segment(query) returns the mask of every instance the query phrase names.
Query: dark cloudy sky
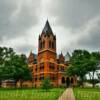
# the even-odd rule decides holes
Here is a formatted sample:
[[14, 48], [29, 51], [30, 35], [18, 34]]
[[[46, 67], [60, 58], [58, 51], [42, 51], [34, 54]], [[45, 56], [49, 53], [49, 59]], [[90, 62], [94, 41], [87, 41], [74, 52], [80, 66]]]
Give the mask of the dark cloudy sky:
[[0, 0], [0, 46], [4, 46], [13, 47], [16, 51], [20, 53], [24, 53], [28, 54], [32, 49], [35, 53], [37, 52], [38, 42], [38, 35], [41, 33], [47, 19], [48, 19], [50, 23], [54, 33], [57, 37], [57, 51], [59, 54], [62, 50], [63, 53], [74, 51], [72, 50], [80, 48], [82, 49], [86, 49], [92, 51], [97, 50], [95, 51], [100, 50], [100, 0]]

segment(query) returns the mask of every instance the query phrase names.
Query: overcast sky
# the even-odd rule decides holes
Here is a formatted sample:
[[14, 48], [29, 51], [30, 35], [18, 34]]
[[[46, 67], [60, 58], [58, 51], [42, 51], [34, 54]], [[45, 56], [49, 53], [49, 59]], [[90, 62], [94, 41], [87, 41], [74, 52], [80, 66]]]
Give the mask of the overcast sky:
[[0, 0], [0, 46], [4, 46], [11, 47], [19, 53], [24, 53], [28, 55], [31, 49], [33, 52], [37, 53], [38, 41], [38, 35], [41, 34], [43, 28], [47, 19], [49, 20], [51, 26], [54, 33], [57, 37], [57, 52], [60, 53], [61, 51], [65, 54], [67, 51], [71, 52], [75, 49], [81, 48], [82, 49], [86, 49], [92, 51], [96, 51], [100, 50], [100, 0]]

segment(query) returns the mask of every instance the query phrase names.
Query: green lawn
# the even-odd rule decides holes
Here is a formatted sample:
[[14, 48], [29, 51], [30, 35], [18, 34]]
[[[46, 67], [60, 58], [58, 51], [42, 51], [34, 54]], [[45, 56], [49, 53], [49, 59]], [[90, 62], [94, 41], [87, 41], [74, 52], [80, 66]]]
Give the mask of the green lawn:
[[43, 91], [45, 90], [39, 89], [15, 89], [17, 90], [13, 89], [0, 89], [0, 100], [57, 100], [60, 95], [61, 95], [64, 90], [63, 88], [56, 88], [52, 89], [48, 92]]
[[76, 100], [100, 100], [100, 88], [74, 88], [74, 93]]

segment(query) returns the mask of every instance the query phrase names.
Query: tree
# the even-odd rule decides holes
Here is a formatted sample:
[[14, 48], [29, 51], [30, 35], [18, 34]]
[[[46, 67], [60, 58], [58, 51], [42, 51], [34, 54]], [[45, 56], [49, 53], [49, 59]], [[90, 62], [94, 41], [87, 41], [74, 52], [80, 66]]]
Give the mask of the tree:
[[23, 80], [31, 80], [32, 75], [31, 74], [28, 67], [27, 60], [26, 56], [23, 54], [19, 55], [14, 52], [12, 48], [0, 47], [0, 84], [2, 80], [11, 79], [15, 80], [15, 85], [16, 87], [16, 83], [20, 80], [21, 80], [21, 87], [22, 85]]
[[2, 77], [3, 71], [2, 70], [2, 66], [0, 64], [0, 88], [1, 86]]
[[16, 84], [19, 80], [20, 81], [20, 85], [22, 88], [22, 85], [23, 81], [28, 80], [32, 80], [32, 76], [30, 71], [28, 67], [27, 60], [26, 56], [22, 54], [23, 55], [14, 55], [16, 56], [12, 57], [11, 62], [12, 60], [14, 61], [10, 63], [12, 63], [13, 69], [13, 77], [15, 81]]
[[94, 76], [97, 70], [100, 69], [100, 53], [99, 52], [95, 52], [89, 53], [88, 51], [84, 50], [76, 50], [72, 53], [72, 57], [70, 59], [70, 65], [66, 70], [66, 74], [70, 76], [75, 75], [77, 75], [79, 77], [80, 81], [80, 85], [84, 86], [83, 85], [83, 83], [85, 79], [85, 75], [88, 74], [89, 74], [91, 81], [90, 81], [93, 85], [94, 88], [96, 82]]
[[46, 90], [47, 91], [51, 88], [50, 79], [50, 77], [45, 77], [42, 83], [42, 88]]
[[70, 63], [69, 67], [67, 67], [66, 71], [66, 75], [72, 76], [77, 75], [78, 78], [79, 76], [80, 81], [80, 85], [84, 86], [83, 85], [83, 81], [84, 83], [85, 76], [88, 71], [87, 69], [88, 63], [87, 65], [88, 60], [90, 57], [90, 53], [88, 51], [84, 50], [74, 50], [73, 54], [72, 52], [72, 57], [70, 59]]
[[[10, 72], [11, 68], [10, 70], [8, 66], [9, 66], [9, 61], [12, 54], [13, 56], [14, 52], [12, 48], [2, 47], [0, 47], [0, 84], [1, 86], [1, 81], [8, 78], [9, 76], [10, 78], [12, 73]], [[9, 71], [9, 75], [8, 73]]]
[[100, 52], [92, 52], [91, 54], [91, 58], [89, 60], [88, 64], [88, 68], [91, 84], [92, 82], [93, 87], [94, 87], [96, 83], [95, 79], [96, 80], [94, 77], [98, 69], [99, 71], [100, 67]]

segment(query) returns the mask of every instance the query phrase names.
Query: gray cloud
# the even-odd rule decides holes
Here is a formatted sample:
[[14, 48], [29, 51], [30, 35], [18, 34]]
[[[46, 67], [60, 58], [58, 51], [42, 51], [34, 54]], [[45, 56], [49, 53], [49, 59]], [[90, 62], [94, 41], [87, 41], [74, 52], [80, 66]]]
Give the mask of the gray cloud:
[[39, 4], [41, 3], [37, 0], [38, 1], [32, 0], [0, 0], [0, 40], [5, 39], [9, 39], [23, 35], [25, 35], [26, 31], [33, 26], [37, 24], [38, 20], [37, 14], [38, 10], [37, 6], [41, 5]]
[[[61, 1], [56, 0], [53, 2], [52, 0], [52, 8], [50, 5], [49, 10], [50, 11], [49, 15], [55, 17], [56, 19], [56, 26], [60, 26], [67, 30], [70, 30], [69, 33], [65, 31], [61, 34], [64, 36], [64, 39], [65, 37], [67, 38], [63, 40], [65, 41], [64, 42], [59, 48], [63, 48], [62, 49], [65, 53], [67, 49], [68, 51], [70, 47], [71, 50], [79, 48], [93, 50], [99, 50], [100, 36], [100, 27], [99, 29], [100, 24], [100, 20], [97, 20], [94, 24], [94, 19], [98, 18], [100, 19], [100, 0], [59, 0]], [[89, 27], [89, 30], [86, 29]], [[97, 25], [94, 25], [95, 23]], [[58, 41], [61, 42], [61, 40]], [[76, 33], [78, 34], [73, 34]], [[69, 42], [69, 46], [68, 44]]]
[[[27, 44], [28, 45], [24, 44], [22, 45], [20, 45], [15, 48], [16, 51], [20, 53], [24, 53], [28, 55], [29, 55], [30, 51], [34, 49], [35, 48], [33, 45]], [[33, 49], [31, 49], [32, 47]]]
[[[41, 22], [45, 23], [46, 18], [50, 18], [50, 22], [52, 27], [54, 28], [53, 30], [57, 36], [57, 49], [58, 53], [61, 51], [65, 52], [75, 49], [79, 48], [83, 48], [91, 50], [95, 50], [98, 49], [99, 51], [100, 35], [100, 27], [99, 29], [100, 23], [100, 0], [0, 0], [0, 45], [7, 45], [12, 46], [11, 45], [15, 48], [17, 52], [24, 52], [26, 53], [32, 48], [36, 50], [38, 44], [36, 44], [37, 42], [38, 36], [40, 29], [43, 25]], [[9, 41], [7, 40], [11, 41], [9, 43], [5, 42], [6, 40]], [[52, 21], [53, 23], [54, 26], [52, 26]], [[95, 21], [94, 22], [95, 19], [99, 19]], [[32, 33], [34, 32], [35, 34]]]
[[52, 3], [52, 8], [51, 5], [49, 9], [50, 11], [50, 15], [57, 17], [57, 23], [55, 24], [63, 26], [66, 28], [71, 28], [73, 30], [77, 28], [79, 29], [79, 28], [84, 26], [87, 22], [89, 20], [90, 20], [95, 17], [99, 15], [100, 15], [100, 0], [58, 0], [60, 1], [56, 0]]
[[91, 48], [89, 49], [94, 50], [100, 50], [100, 17], [99, 20], [96, 20], [95, 23], [91, 23], [94, 24], [90, 26], [93, 26], [87, 31], [88, 35], [84, 36], [79, 38], [78, 43], [81, 47]]

